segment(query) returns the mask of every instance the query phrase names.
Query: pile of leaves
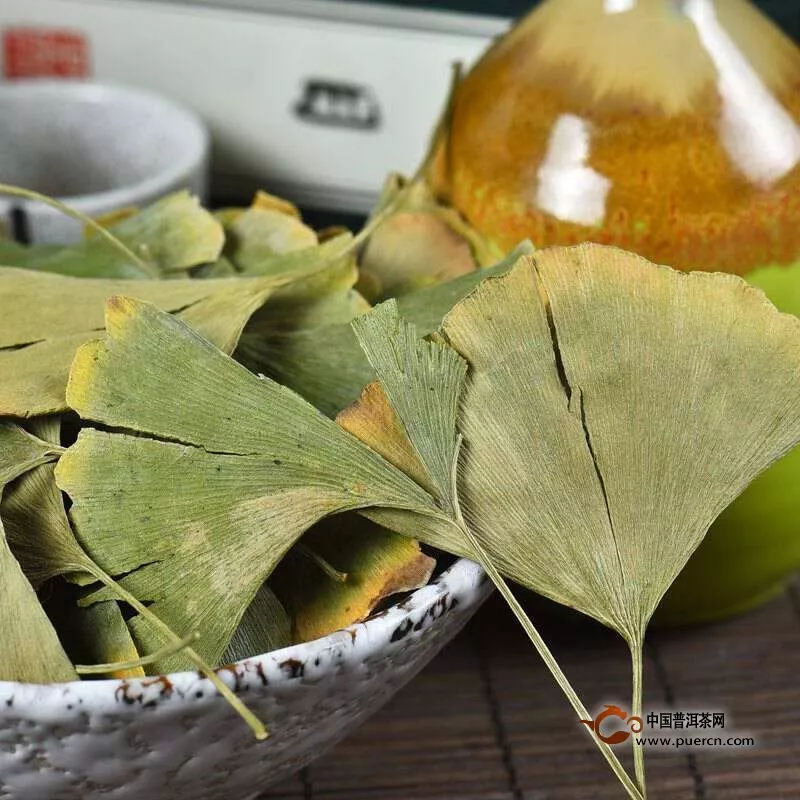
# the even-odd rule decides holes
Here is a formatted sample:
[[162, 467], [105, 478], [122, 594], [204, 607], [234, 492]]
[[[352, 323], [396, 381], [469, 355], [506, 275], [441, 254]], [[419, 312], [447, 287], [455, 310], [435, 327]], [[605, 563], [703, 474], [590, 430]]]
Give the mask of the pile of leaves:
[[[481, 562], [499, 588], [579, 715], [590, 717], [506, 583], [507, 578], [609, 625], [629, 644], [633, 667], [633, 714], [641, 709], [642, 650], [646, 627], [657, 605], [716, 517], [756, 475], [800, 441], [800, 319], [779, 313], [760, 292], [732, 275], [677, 272], [612, 248], [590, 245], [533, 252], [525, 246], [490, 268], [493, 249], [421, 190], [396, 182], [386, 190], [397, 193], [365, 235], [310, 231], [288, 203], [260, 194], [250, 208], [207, 213], [186, 195], [177, 195], [110, 225], [123, 250], [96, 235], [71, 248], [0, 248], [0, 443], [2, 545], [0, 622], [4, 636], [0, 677], [30, 682], [75, 679], [75, 653], [126, 675], [210, 666], [323, 633], [365, 616], [385, 595], [427, 582], [434, 564], [419, 544]], [[635, 783], [609, 748], [597, 742], [631, 798], [645, 796], [644, 766], [637, 746]], [[374, 300], [403, 293], [373, 307], [356, 285]]]

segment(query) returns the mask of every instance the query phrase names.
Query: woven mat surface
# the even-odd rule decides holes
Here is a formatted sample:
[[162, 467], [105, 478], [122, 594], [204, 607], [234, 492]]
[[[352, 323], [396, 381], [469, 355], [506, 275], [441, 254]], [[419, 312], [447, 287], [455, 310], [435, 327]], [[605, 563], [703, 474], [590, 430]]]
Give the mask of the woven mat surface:
[[[346, 740], [290, 780], [263, 793], [262, 800], [616, 800], [626, 797], [501, 600], [495, 596], [481, 609], [465, 631], [383, 709]], [[776, 800], [800, 797], [800, 589], [796, 586], [760, 609], [728, 622], [676, 631], [652, 632], [648, 640], [645, 687], [645, 711], [723, 711], [725, 728], [701, 734], [754, 738], [755, 747], [698, 748], [691, 752], [671, 747], [647, 750], [648, 795], [651, 800]], [[620, 639], [595, 624], [537, 599], [526, 598], [526, 605], [586, 706], [595, 713], [607, 702], [628, 707], [629, 677], [626, 650]], [[620, 744], [614, 749], [629, 767], [629, 746]], [[678, 736], [679, 731], [650, 727], [650, 734]]]

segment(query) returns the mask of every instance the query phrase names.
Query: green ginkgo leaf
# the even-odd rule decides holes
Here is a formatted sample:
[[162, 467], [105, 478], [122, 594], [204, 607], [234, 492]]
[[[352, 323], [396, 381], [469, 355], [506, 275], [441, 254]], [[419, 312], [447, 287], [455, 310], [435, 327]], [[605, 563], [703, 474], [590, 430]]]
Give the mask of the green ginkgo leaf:
[[[356, 316], [366, 310], [364, 300], [352, 290], [354, 276], [345, 260], [339, 260], [339, 278], [331, 281], [327, 300], [320, 298], [311, 306], [307, 296], [301, 300], [316, 313], [280, 315], [277, 295], [273, 304], [265, 306], [245, 331], [235, 356], [253, 371], [263, 373], [296, 391], [325, 413], [333, 416], [358, 398], [364, 386], [374, 379], [375, 373], [360, 346], [349, 323]], [[437, 328], [446, 312], [486, 277], [502, 274], [523, 254], [533, 250], [528, 243], [524, 243], [511, 254], [493, 267], [471, 272], [458, 278], [413, 292], [398, 299], [400, 314], [414, 324], [422, 336]], [[277, 321], [271, 322], [271, 312], [277, 312]], [[329, 275], [335, 276], [338, 268], [332, 267]]]
[[[287, 389], [248, 372], [178, 320], [146, 303], [116, 297], [107, 304], [107, 339], [85, 344], [75, 358], [67, 393], [69, 403], [85, 419], [138, 434], [132, 435], [85, 429], [61, 459], [56, 474], [59, 485], [73, 499], [71, 514], [80, 543], [109, 574], [126, 576], [119, 582], [141, 601], [151, 601], [150, 610], [178, 634], [199, 630], [197, 650], [207, 661], [218, 663], [248, 605], [270, 572], [301, 533], [320, 518], [339, 511], [370, 506], [409, 507], [424, 513], [437, 512], [431, 498], [405, 475]], [[157, 649], [152, 630], [138, 615], [130, 623], [141, 652]], [[177, 654], [157, 662], [154, 669], [167, 671], [186, 666], [186, 659]], [[103, 589], [93, 599], [103, 599], [110, 594]]]
[[246, 610], [221, 658], [221, 664], [227, 664], [273, 651], [289, 645], [291, 641], [291, 620], [284, 606], [267, 584], [263, 584]]
[[131, 250], [151, 270], [145, 271], [104, 238], [91, 235], [76, 245], [55, 247], [48, 245], [22, 247], [0, 244], [0, 264], [10, 267], [14, 266], [78, 277], [111, 278], [147, 278], [159, 274], [165, 276], [216, 260], [220, 255], [225, 239], [223, 228], [211, 213], [202, 208], [197, 198], [184, 191], [168, 196], [108, 227], [109, 232]]
[[249, 279], [233, 278], [212, 280], [128, 281], [74, 278], [25, 270], [0, 268], [0, 319], [4, 320], [0, 334], [0, 375], [5, 376], [0, 385], [0, 415], [25, 417], [66, 411], [65, 389], [70, 364], [78, 347], [96, 336], [103, 326], [104, 305], [107, 298], [121, 292], [153, 302], [165, 310], [175, 313], [228, 353], [235, 347], [245, 322], [276, 288], [293, 279], [293, 275]]
[[53, 627], [39, 602], [35, 592], [10, 550], [0, 520], [0, 626], [3, 636], [2, 654], [0, 658], [0, 680], [17, 681], [35, 683], [48, 683], [75, 680], [78, 676], [63, 648]]
[[56, 460], [63, 451], [62, 447], [40, 438], [30, 433], [11, 420], [0, 419], [0, 489], [20, 476], [40, 465]]
[[[65, 681], [77, 678], [77, 674], [62, 647], [55, 631], [38, 601], [35, 591], [11, 551], [0, 518], [0, 629], [3, 635], [3, 645], [0, 651], [0, 680], [12, 680], [39, 683]], [[8, 483], [57, 458], [62, 449], [28, 433], [18, 426], [8, 421], [0, 421], [0, 495]]]

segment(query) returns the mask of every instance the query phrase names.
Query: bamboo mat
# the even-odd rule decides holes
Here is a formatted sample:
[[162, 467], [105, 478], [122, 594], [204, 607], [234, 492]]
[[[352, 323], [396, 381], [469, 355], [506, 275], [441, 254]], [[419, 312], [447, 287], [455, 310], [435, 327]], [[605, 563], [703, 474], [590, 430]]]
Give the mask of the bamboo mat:
[[[503, 603], [495, 596], [482, 608], [464, 632], [383, 709], [337, 747], [294, 778], [262, 794], [262, 800], [614, 800], [626, 797]], [[800, 797], [800, 592], [796, 586], [761, 609], [731, 621], [678, 631], [656, 632], [649, 634], [645, 686], [645, 710], [725, 710], [724, 736], [753, 736], [754, 748], [697, 749], [692, 753], [670, 749], [646, 751], [650, 800], [776, 800]], [[627, 655], [623, 642], [596, 624], [533, 597], [524, 602], [585, 704], [594, 712], [608, 702], [626, 706], [629, 687]], [[629, 747], [620, 744], [615, 749], [629, 767]]]

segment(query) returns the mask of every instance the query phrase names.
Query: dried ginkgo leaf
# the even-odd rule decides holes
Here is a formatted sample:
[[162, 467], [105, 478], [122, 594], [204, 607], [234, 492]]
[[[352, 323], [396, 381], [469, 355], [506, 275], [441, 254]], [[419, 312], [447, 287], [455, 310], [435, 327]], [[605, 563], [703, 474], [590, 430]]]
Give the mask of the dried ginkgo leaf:
[[342, 514], [322, 521], [304, 535], [302, 543], [345, 575], [339, 581], [323, 574], [318, 565], [302, 554], [293, 551], [279, 566], [269, 581], [291, 614], [293, 640], [310, 641], [367, 618], [379, 603], [394, 594], [415, 589], [428, 583], [436, 561], [422, 552], [417, 542], [392, 532], [354, 514]]
[[56, 460], [63, 451], [61, 447], [38, 437], [28, 432], [12, 421], [0, 419], [0, 489], [23, 474], [42, 464]]
[[302, 222], [297, 215], [281, 205], [267, 201], [264, 196], [257, 196], [253, 205], [247, 209], [228, 209], [217, 212], [217, 219], [223, 223], [226, 239], [224, 254], [240, 273], [251, 275], [262, 275], [272, 272], [270, 265], [276, 256], [296, 251], [311, 250], [318, 245], [316, 233]]
[[300, 219], [301, 215], [299, 209], [291, 202], [281, 197], [269, 193], [263, 190], [258, 190], [253, 198], [252, 205], [253, 208], [265, 209], [277, 211], [284, 215]]
[[276, 650], [289, 645], [291, 641], [291, 623], [288, 613], [268, 584], [263, 584], [246, 610], [221, 658], [221, 664], [227, 664]]
[[[35, 467], [7, 485], [0, 504], [0, 518], [5, 528], [7, 542], [23, 573], [34, 589], [38, 590], [45, 581], [60, 575], [79, 575], [83, 584], [97, 579], [85, 571], [87, 557], [75, 540], [54, 475], [55, 463], [49, 462]], [[140, 658], [116, 602], [110, 601], [88, 609], [73, 608], [70, 615], [72, 623], [67, 634], [80, 637], [83, 650], [82, 658], [90, 663], [128, 662]], [[51, 442], [58, 437], [58, 418], [39, 418], [35, 424], [41, 437]], [[135, 677], [145, 675], [142, 668], [108, 673], [115, 677]], [[64, 639], [68, 648], [71, 643]]]
[[[797, 488], [800, 477], [800, 446], [796, 448], [763, 473], [717, 518], [703, 541], [660, 604], [654, 619], [659, 623], [680, 624], [710, 620], [747, 610], [781, 592], [800, 566], [800, 536], [797, 529], [800, 516], [800, 493]], [[744, 277], [749, 284], [762, 289], [779, 310], [800, 317], [800, 262], [790, 266], [770, 266], [751, 271]]]
[[[201, 633], [196, 649], [207, 661], [218, 662], [248, 605], [277, 562], [305, 529], [327, 514], [371, 505], [412, 507], [423, 513], [436, 510], [430, 497], [403, 474], [286, 388], [251, 374], [176, 319], [144, 302], [118, 298], [108, 302], [107, 339], [82, 346], [73, 365], [67, 394], [70, 405], [85, 419], [138, 435], [84, 429], [59, 463], [56, 479], [73, 500], [71, 514], [80, 543], [112, 575], [128, 573], [119, 582], [175, 631]], [[155, 650], [150, 628], [137, 615], [130, 622], [140, 651]], [[156, 669], [167, 671], [185, 666], [185, 659], [176, 654], [156, 663]]]
[[[369, 305], [353, 288], [358, 275], [353, 256], [331, 260], [313, 276], [292, 282], [274, 293], [263, 307], [256, 312], [246, 326], [235, 352], [235, 358], [255, 372], [262, 373], [295, 390], [326, 412], [336, 405], [343, 385], [348, 392], [352, 386], [361, 387], [365, 382], [364, 361], [348, 327], [353, 318], [369, 310]], [[319, 359], [303, 348], [309, 336], [318, 331], [328, 331], [332, 329], [345, 337], [355, 358], [347, 362], [347, 352], [337, 359], [334, 348], [326, 348], [324, 353], [336, 362], [326, 363], [318, 370]], [[317, 250], [329, 249], [331, 245], [323, 245]], [[343, 404], [351, 398], [346, 394]]]
[[0, 627], [3, 643], [0, 659], [0, 680], [45, 683], [74, 680], [78, 677], [38, 599], [35, 592], [10, 550], [0, 520]]
[[[161, 620], [109, 576], [79, 545], [65, 516], [60, 496], [52, 477], [52, 461], [64, 452], [62, 448], [26, 432], [14, 424], [0, 420], [0, 481], [19, 479], [13, 490], [0, 506], [0, 513], [13, 523], [14, 545], [33, 580], [38, 583], [56, 575], [88, 575], [108, 589], [109, 597], [123, 600], [141, 614], [151, 627], [155, 640], [168, 642], [167, 647], [153, 648], [152, 654], [183, 652], [192, 664], [201, 670], [251, 727], [259, 738], [267, 736], [263, 724], [253, 715], [201, 657], [189, 646], [194, 639], [193, 634], [181, 639]], [[74, 669], [66, 676], [62, 656], [54, 643], [55, 634], [38, 602], [33, 588], [8, 547], [0, 519], [0, 591], [6, 590], [10, 617], [0, 617], [3, 634], [12, 645], [5, 663], [9, 675], [23, 675], [19, 679], [33, 682], [67, 680], [78, 676]], [[34, 420], [30, 425], [48, 439], [58, 440], [58, 421], [53, 417]], [[50, 654], [51, 667], [36, 664], [26, 673], [25, 659], [39, 653]], [[16, 646], [15, 641], [26, 632], [30, 640]], [[52, 670], [50, 679], [41, 677], [47, 669]], [[5, 615], [5, 606], [0, 604], [0, 610]]]
[[145, 271], [104, 238], [92, 234], [76, 245], [60, 247], [33, 246], [14, 249], [3, 247], [0, 262], [5, 266], [13, 266], [79, 277], [112, 278], [145, 278], [183, 271], [195, 266], [216, 260], [220, 255], [225, 239], [222, 227], [211, 213], [202, 208], [197, 198], [184, 191], [167, 196], [135, 214], [126, 216], [108, 227], [109, 232], [132, 251], [150, 269]]
[[395, 301], [391, 301], [354, 321], [353, 327], [360, 344], [375, 371], [388, 400], [399, 419], [435, 490], [435, 496], [446, 512], [454, 513], [456, 488], [453, 482], [453, 467], [457, 445], [456, 431], [458, 407], [468, 364], [450, 347], [425, 341], [420, 338], [414, 326], [400, 319]]
[[378, 216], [386, 207], [393, 206], [391, 212], [368, 237], [360, 256], [361, 277], [358, 288], [372, 301], [394, 297], [471, 272], [494, 263], [503, 257], [503, 252], [479, 234], [454, 210], [440, 203], [422, 178], [409, 184], [400, 174], [392, 174], [386, 180], [382, 195], [372, 216]]
[[0, 374], [7, 376], [0, 384], [0, 415], [25, 417], [66, 411], [65, 390], [70, 363], [79, 345], [96, 336], [103, 326], [104, 305], [107, 298], [121, 292], [153, 302], [167, 311], [175, 312], [217, 345], [229, 352], [234, 348], [245, 322], [274, 289], [292, 278], [288, 275], [276, 278], [154, 281], [128, 281], [74, 278], [25, 270], [0, 268], [0, 319], [4, 320], [0, 334]]
[[[455, 484], [455, 520], [466, 535], [461, 549], [540, 593], [583, 611], [620, 632], [631, 648], [634, 667], [634, 715], [640, 710], [643, 632], [657, 604], [717, 516], [757, 474], [800, 441], [800, 320], [779, 313], [762, 294], [733, 276], [679, 273], [615, 249], [592, 246], [549, 250], [521, 260], [509, 274], [485, 281], [446, 316], [437, 337], [470, 365], [458, 413], [458, 430], [465, 440]], [[433, 342], [425, 349], [388, 306], [355, 325], [407, 438], [439, 488], [447, 453], [458, 451], [445, 409], [451, 408], [452, 379], [437, 384], [425, 397], [427, 366], [436, 356]], [[421, 539], [452, 549], [452, 535], [379, 510], [369, 515], [414, 531]], [[564, 678], [539, 639], [537, 643], [560, 682]], [[640, 751], [635, 760], [642, 790], [644, 775]], [[388, 437], [397, 438], [397, 426], [387, 428]]]
[[[31, 682], [55, 682], [76, 679], [77, 675], [38, 599], [34, 589], [11, 552], [0, 519], [0, 629], [3, 645], [0, 649], [0, 680], [13, 680]], [[0, 495], [7, 483], [58, 457], [61, 449], [37, 438], [10, 422], [0, 420]]]
[[[364, 386], [375, 378], [375, 374], [359, 345], [349, 323], [352, 318], [366, 309], [362, 297], [353, 295], [347, 265], [343, 265], [337, 283], [331, 283], [329, 300], [316, 306], [316, 313], [292, 320], [288, 315], [281, 324], [270, 327], [270, 313], [277, 310], [278, 303], [266, 307], [257, 317], [264, 320], [264, 325], [247, 326], [235, 356], [254, 371], [263, 373], [296, 391], [325, 413], [332, 416], [357, 399]], [[421, 335], [429, 333], [439, 325], [445, 313], [459, 300], [467, 294], [485, 277], [504, 273], [523, 254], [532, 251], [530, 244], [524, 243], [503, 261], [486, 270], [474, 271], [455, 279], [419, 290], [398, 299], [398, 306], [403, 317], [415, 323]]]
[[[118, 603], [112, 599], [85, 607], [71, 608], [71, 622], [68, 633], [80, 637], [81, 657], [87, 664], [105, 664], [135, 662], [140, 656]], [[144, 677], [146, 673], [142, 666], [131, 668], [124, 668], [112, 670], [104, 674], [108, 677], [124, 679]]]
[[[54, 481], [55, 459], [32, 468], [7, 485], [0, 504], [0, 512], [9, 545], [23, 572], [34, 588], [38, 590], [44, 582], [56, 576], [80, 572], [86, 557], [75, 540], [66, 513], [61, 494]], [[60, 425], [57, 417], [43, 417], [29, 423], [44, 442], [52, 443], [58, 441]], [[62, 448], [52, 448], [60, 454]]]

